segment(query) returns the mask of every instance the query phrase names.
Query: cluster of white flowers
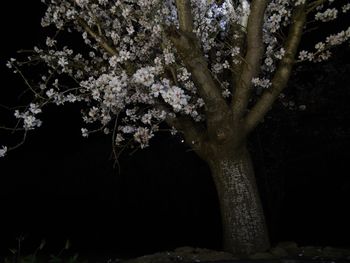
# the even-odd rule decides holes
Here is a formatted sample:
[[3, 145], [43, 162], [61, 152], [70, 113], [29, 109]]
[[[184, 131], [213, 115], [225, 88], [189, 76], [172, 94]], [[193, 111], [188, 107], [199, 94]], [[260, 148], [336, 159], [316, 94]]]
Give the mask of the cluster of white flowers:
[[326, 22], [331, 21], [336, 19], [338, 14], [338, 10], [335, 8], [329, 8], [322, 12], [317, 12], [315, 15], [315, 20], [320, 20], [318, 21]]
[[292, 9], [293, 3], [293, 1], [285, 0], [274, 0], [269, 2], [267, 9], [265, 13], [265, 18], [264, 29], [265, 33], [274, 33], [290, 24], [290, 20], [293, 8]]
[[299, 52], [299, 56], [298, 57], [300, 61], [304, 61], [308, 60], [309, 61], [313, 61], [314, 57], [313, 53], [309, 52], [305, 50], [303, 50]]
[[111, 67], [117, 67], [120, 62], [128, 61], [131, 57], [131, 53], [130, 52], [125, 50], [121, 50], [118, 55], [119, 56], [115, 55], [109, 58], [109, 63]]
[[179, 87], [172, 85], [171, 84], [168, 79], [163, 79], [162, 83], [158, 83], [152, 86], [152, 90], [153, 96], [158, 97], [159, 95], [163, 98], [165, 102], [172, 106], [175, 112], [178, 112], [188, 105], [188, 103], [190, 96], [186, 95], [184, 90]]
[[250, 10], [249, 2], [247, 0], [233, 1], [227, 0], [219, 2], [212, 0], [191, 0], [194, 20], [195, 28], [194, 30], [201, 42], [204, 52], [207, 52], [217, 45], [218, 43], [216, 39], [218, 35], [225, 35], [228, 31], [230, 27], [229, 24], [240, 24], [243, 28], [247, 26], [246, 25]]
[[266, 79], [254, 78], [252, 81], [253, 85], [257, 87], [266, 88], [264, 89], [271, 87], [271, 83], [270, 79]]
[[36, 127], [40, 127], [42, 125], [42, 121], [36, 117], [36, 115], [42, 112], [42, 111], [39, 105], [32, 103], [31, 103], [26, 111], [22, 112], [19, 112], [19, 110], [16, 110], [14, 116], [18, 119], [22, 119], [23, 121], [23, 128], [26, 130], [32, 130]]
[[343, 13], [347, 13], [350, 9], [350, 3], [346, 4], [342, 6], [342, 11]]
[[348, 30], [344, 30], [336, 34], [329, 35], [323, 42], [318, 42], [315, 46], [315, 52], [303, 50], [299, 52], [299, 56], [298, 57], [300, 61], [302, 61], [319, 62], [324, 61], [330, 58], [332, 54], [330, 50], [333, 47], [338, 46], [350, 40], [350, 27], [346, 29]]
[[178, 71], [177, 77], [179, 81], [185, 82], [189, 80], [191, 75], [187, 70], [185, 67], [181, 67]]
[[169, 50], [170, 49], [165, 49], [164, 52], [164, 60], [166, 65], [172, 64], [175, 63], [175, 58], [174, 53]]
[[154, 135], [150, 129], [146, 127], [139, 127], [135, 132], [133, 136], [134, 136], [135, 141], [139, 142], [142, 149], [148, 146], [149, 142], [149, 141]]
[[145, 67], [137, 70], [135, 74], [133, 75], [134, 81], [135, 83], [140, 84], [141, 84], [148, 87], [152, 85], [154, 82], [154, 72], [155, 68], [153, 67]]

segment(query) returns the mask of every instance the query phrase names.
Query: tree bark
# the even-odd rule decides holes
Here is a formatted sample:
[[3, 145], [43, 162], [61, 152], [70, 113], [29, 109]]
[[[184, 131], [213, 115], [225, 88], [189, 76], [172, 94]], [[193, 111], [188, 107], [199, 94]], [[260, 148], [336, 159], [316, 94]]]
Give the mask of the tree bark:
[[223, 242], [224, 250], [237, 255], [246, 255], [258, 252], [266, 251], [270, 246], [268, 234], [261, 202], [255, 180], [254, 172], [249, 153], [245, 147], [237, 154], [229, 154], [225, 151], [217, 151], [219, 154], [213, 154], [208, 162], [212, 172], [218, 194], [222, 221], [223, 233]]

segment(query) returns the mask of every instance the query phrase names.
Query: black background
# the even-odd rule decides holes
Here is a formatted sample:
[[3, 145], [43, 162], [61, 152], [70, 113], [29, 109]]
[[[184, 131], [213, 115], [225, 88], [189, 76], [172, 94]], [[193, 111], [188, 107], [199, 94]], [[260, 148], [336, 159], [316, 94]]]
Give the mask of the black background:
[[[42, 116], [44, 123], [42, 128], [30, 134], [25, 144], [0, 161], [0, 203], [1, 213], [0, 236], [1, 254], [8, 254], [8, 248], [15, 247], [15, 238], [22, 234], [26, 236], [23, 245], [29, 251], [33, 251], [43, 237], [47, 239], [48, 250], [56, 251], [63, 247], [67, 238], [71, 239], [74, 249], [80, 252], [134, 256], [187, 245], [220, 249], [221, 231], [220, 220], [215, 189], [207, 166], [181, 143], [180, 138], [158, 137], [152, 141], [152, 147], [121, 158], [121, 173], [113, 169], [110, 137], [102, 135], [83, 140], [80, 135], [81, 120], [78, 107], [73, 105], [63, 108], [50, 108]], [[342, 51], [330, 62], [337, 67], [336, 72], [328, 73], [327, 84], [309, 98], [307, 111], [301, 112], [291, 112], [277, 105], [266, 120], [251, 137], [251, 145], [258, 182], [264, 205], [273, 243], [285, 240], [293, 240], [301, 244], [345, 246], [350, 246], [349, 207], [350, 201], [349, 150], [350, 143], [349, 122], [349, 61], [349, 50]], [[44, 39], [40, 25], [40, 16], [45, 10], [39, 1], [7, 1], [1, 4], [1, 65], [0, 104], [16, 105], [17, 96], [25, 87], [22, 81], [5, 67], [6, 62], [20, 48], [30, 49]], [[317, 67], [301, 76], [302, 82], [318, 83], [310, 72], [322, 71], [323, 67]], [[0, 132], [0, 146], [19, 138]], [[0, 117], [5, 122], [12, 113], [2, 110]]]

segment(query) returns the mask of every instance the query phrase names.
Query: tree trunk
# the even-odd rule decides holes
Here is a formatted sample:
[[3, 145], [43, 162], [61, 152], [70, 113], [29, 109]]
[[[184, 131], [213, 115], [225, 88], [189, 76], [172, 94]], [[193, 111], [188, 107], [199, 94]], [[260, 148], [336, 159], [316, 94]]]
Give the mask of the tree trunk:
[[223, 230], [223, 245], [225, 250], [234, 254], [241, 255], [246, 255], [258, 252], [266, 251], [270, 246], [268, 234], [261, 202], [255, 180], [254, 172], [249, 153], [245, 147], [239, 154], [227, 154], [226, 151], [215, 151], [218, 153], [212, 155], [208, 161], [212, 172], [219, 198]]

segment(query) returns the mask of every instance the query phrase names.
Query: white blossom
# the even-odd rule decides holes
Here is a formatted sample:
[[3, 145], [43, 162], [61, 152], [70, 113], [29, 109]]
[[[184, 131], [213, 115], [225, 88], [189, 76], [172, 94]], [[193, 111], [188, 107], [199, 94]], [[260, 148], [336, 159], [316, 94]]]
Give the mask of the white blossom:
[[67, 58], [63, 57], [60, 57], [58, 61], [58, 65], [62, 66], [60, 67], [64, 67], [69, 64], [68, 63], [68, 62]]
[[231, 93], [228, 89], [224, 89], [222, 92], [222, 96], [225, 98], [228, 98], [231, 94]]
[[145, 68], [138, 69], [134, 75], [133, 76], [134, 82], [146, 86], [151, 86], [154, 82], [154, 76], [153, 72], [154, 68], [152, 67], [143, 67]]
[[148, 146], [149, 144], [149, 140], [155, 135], [148, 129], [150, 128], [139, 127], [134, 134], [134, 139], [139, 143], [140, 143], [141, 148], [144, 148]]
[[30, 106], [29, 111], [34, 114], [34, 115], [42, 112], [42, 110], [40, 109], [39, 105], [34, 103], [30, 103]]
[[51, 98], [57, 93], [53, 90], [55, 89], [50, 89], [46, 91], [46, 95], [50, 98]]
[[253, 85], [257, 87], [267, 88], [271, 87], [271, 81], [269, 79], [265, 79], [255, 78], [252, 80]]
[[86, 138], [87, 136], [88, 138], [88, 130], [85, 128], [81, 128], [81, 130], [82, 136]]
[[172, 134], [170, 135], [176, 135], [178, 132], [176, 128], [175, 127], [171, 127], [170, 133]]
[[7, 150], [8, 150], [6, 146], [2, 146], [2, 148], [0, 148], [0, 158], [5, 156], [7, 152]]
[[342, 11], [343, 13], [347, 13], [350, 9], [350, 3], [347, 3], [349, 4], [344, 4], [346, 5], [342, 6]]
[[57, 42], [57, 41], [49, 37], [47, 37], [46, 40], [46, 45], [49, 47], [53, 47]]
[[115, 144], [118, 145], [123, 141], [125, 140], [123, 136], [121, 135], [123, 134], [117, 133], [115, 140]]

